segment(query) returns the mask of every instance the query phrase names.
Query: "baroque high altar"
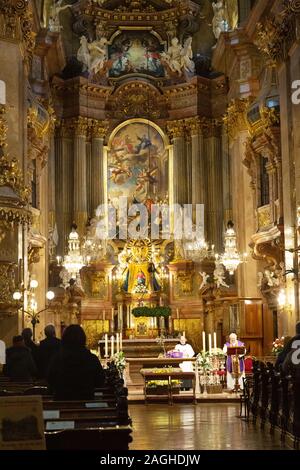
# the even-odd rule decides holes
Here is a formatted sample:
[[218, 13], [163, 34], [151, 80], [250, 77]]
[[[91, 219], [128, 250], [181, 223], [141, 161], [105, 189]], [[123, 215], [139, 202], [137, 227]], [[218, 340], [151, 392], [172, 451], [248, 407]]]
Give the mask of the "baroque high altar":
[[[222, 1], [198, 0], [101, 0], [9, 2], [0, 1], [0, 41], [4, 41], [8, 48], [1, 48], [1, 59], [8, 65], [0, 71], [7, 88], [7, 105], [0, 92], [0, 152], [1, 156], [0, 203], [0, 318], [7, 332], [11, 331], [16, 308], [11, 299], [14, 289], [20, 285], [25, 304], [30, 279], [39, 278], [38, 303], [43, 309], [47, 287], [55, 292], [55, 298], [39, 324], [54, 322], [59, 329], [72, 322], [80, 322], [85, 328], [92, 347], [105, 332], [120, 331], [128, 337], [156, 337], [162, 330], [169, 333], [184, 331], [197, 350], [201, 348], [201, 332], [217, 333], [219, 346], [231, 330], [235, 330], [256, 355], [261, 355], [272, 339], [275, 322], [282, 333], [291, 331], [292, 317], [277, 311], [276, 297], [283, 284], [294, 289], [291, 279], [284, 280], [283, 213], [292, 201], [285, 201], [282, 186], [292, 180], [282, 173], [278, 89], [276, 66], [280, 61], [280, 41], [273, 30], [249, 27], [243, 22], [250, 13], [250, 1], [227, 0], [226, 12]], [[150, 240], [148, 232], [136, 240], [126, 234], [123, 218], [116, 220], [116, 236], [104, 240], [99, 237], [99, 225], [108, 224], [109, 216], [102, 208], [109, 205], [117, 209], [123, 197], [129, 205], [143, 203], [150, 217], [153, 206], [203, 204], [206, 252], [203, 246], [162, 236], [161, 224], [158, 220], [158, 236]], [[224, 233], [229, 220], [234, 220], [238, 235], [239, 252], [252, 251], [249, 262], [240, 266], [235, 276], [229, 276], [215, 260], [214, 253], [224, 253]], [[164, 324], [153, 318], [133, 317], [132, 310], [138, 306], [171, 308], [171, 316]], [[19, 83], [15, 73], [17, 63], [27, 79]], [[251, 12], [254, 22], [264, 14], [256, 5]], [[29, 320], [19, 310], [19, 328]], [[136, 216], [128, 213], [129, 223], [139, 223]], [[284, 10], [285, 22], [289, 21], [288, 10]]]

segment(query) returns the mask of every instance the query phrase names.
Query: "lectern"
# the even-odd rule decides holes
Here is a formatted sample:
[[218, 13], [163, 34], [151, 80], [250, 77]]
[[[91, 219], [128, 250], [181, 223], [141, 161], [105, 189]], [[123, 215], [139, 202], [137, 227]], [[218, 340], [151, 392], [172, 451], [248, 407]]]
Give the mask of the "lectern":
[[239, 378], [239, 377], [241, 373], [240, 364], [240, 360], [239, 356], [245, 354], [245, 347], [243, 346], [229, 346], [231, 347], [227, 347], [227, 356], [231, 357], [232, 370], [232, 374], [235, 380], [234, 390], [232, 390], [236, 392], [240, 391]]

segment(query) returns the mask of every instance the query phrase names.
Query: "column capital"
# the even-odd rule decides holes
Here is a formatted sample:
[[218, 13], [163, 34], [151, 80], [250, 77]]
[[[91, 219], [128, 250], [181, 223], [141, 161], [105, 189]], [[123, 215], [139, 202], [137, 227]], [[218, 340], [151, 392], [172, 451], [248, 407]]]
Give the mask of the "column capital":
[[71, 125], [73, 129], [73, 131], [76, 137], [77, 136], [86, 137], [88, 132], [88, 118], [80, 116], [76, 117], [78, 118], [73, 118], [72, 121]]
[[174, 120], [172, 121], [167, 121], [166, 126], [167, 133], [170, 139], [172, 140], [176, 138], [184, 137], [185, 133], [185, 129], [184, 120]]
[[92, 119], [90, 120], [89, 121], [89, 126], [90, 134], [92, 138], [105, 138], [108, 133], [109, 127], [109, 122], [106, 120], [100, 120]]

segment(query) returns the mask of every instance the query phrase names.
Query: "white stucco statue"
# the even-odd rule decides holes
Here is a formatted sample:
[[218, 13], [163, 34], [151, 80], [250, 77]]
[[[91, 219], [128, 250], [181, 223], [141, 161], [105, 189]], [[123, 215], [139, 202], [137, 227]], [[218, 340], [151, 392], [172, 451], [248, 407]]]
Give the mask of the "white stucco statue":
[[228, 30], [228, 21], [226, 17], [225, 7], [224, 4], [223, 0], [218, 0], [217, 2], [213, 2], [212, 5], [214, 12], [214, 16], [212, 22], [212, 26], [215, 37], [218, 39], [221, 33]]
[[89, 71], [94, 74], [96, 74], [101, 71], [104, 67], [105, 63], [107, 60], [107, 40], [104, 36], [99, 40], [94, 41], [88, 45], [89, 50], [90, 54], [90, 66]]
[[225, 279], [225, 272], [223, 267], [221, 263], [217, 261], [216, 261], [215, 265], [214, 276], [214, 280], [217, 286], [217, 288], [220, 288], [221, 286], [229, 288], [228, 287], [230, 286], [226, 284]]
[[59, 17], [60, 12], [72, 6], [71, 4], [65, 5], [62, 6], [63, 0], [59, 0], [57, 1], [53, 0], [53, 4], [50, 8], [49, 27], [50, 32], [60, 32], [62, 28], [60, 24]]
[[171, 41], [171, 45], [168, 48], [167, 52], [163, 52], [161, 55], [163, 61], [167, 63], [172, 72], [177, 72], [180, 76], [182, 73], [182, 54], [181, 54], [183, 49], [179, 42], [178, 38], [174, 37]]
[[181, 62], [182, 68], [188, 72], [193, 73], [195, 72], [195, 64], [193, 60], [192, 41], [192, 37], [190, 37], [185, 40], [183, 48], [181, 52], [181, 58], [182, 56]]
[[202, 282], [200, 286], [200, 290], [204, 288], [208, 283], [209, 274], [208, 274], [205, 272], [199, 272], [199, 274], [200, 274], [202, 278]]
[[83, 72], [88, 71], [90, 70], [91, 60], [89, 49], [88, 41], [86, 37], [85, 36], [81, 36], [80, 41], [80, 46], [77, 53], [77, 60], [83, 64]]

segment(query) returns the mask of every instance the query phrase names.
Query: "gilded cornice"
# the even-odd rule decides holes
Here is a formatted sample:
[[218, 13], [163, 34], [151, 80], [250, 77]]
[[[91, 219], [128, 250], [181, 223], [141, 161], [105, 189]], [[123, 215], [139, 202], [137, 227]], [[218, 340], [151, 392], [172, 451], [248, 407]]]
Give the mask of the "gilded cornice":
[[184, 137], [185, 135], [185, 129], [184, 120], [174, 120], [172, 121], [168, 121], [166, 124], [167, 133], [170, 139], [172, 140], [176, 138]]
[[29, 3], [25, 0], [0, 0], [0, 37], [10, 40], [19, 41], [23, 42], [23, 47], [26, 60], [30, 62], [32, 58], [35, 45], [35, 40], [36, 34], [33, 30], [33, 17]]
[[107, 135], [109, 128], [109, 122], [105, 120], [101, 120], [93, 119], [86, 117], [79, 116], [75, 118], [70, 118], [61, 120], [57, 125], [58, 133], [61, 137], [71, 138], [75, 136], [80, 136], [88, 138], [94, 137], [103, 138]]

